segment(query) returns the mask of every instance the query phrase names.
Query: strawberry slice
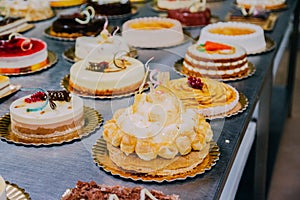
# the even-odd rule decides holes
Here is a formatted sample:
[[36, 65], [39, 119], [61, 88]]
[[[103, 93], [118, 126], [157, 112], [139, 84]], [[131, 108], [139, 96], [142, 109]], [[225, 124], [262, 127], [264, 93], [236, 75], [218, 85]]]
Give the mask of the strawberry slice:
[[205, 49], [208, 51], [224, 50], [228, 50], [232, 49], [232, 47], [228, 45], [223, 44], [209, 41], [206, 41], [205, 44]]

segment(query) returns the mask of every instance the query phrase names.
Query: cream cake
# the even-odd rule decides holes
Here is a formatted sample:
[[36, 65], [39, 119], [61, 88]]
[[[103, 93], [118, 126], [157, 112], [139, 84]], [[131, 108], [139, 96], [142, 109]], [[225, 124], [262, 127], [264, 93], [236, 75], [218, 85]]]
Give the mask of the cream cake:
[[64, 7], [77, 6], [82, 4], [85, 3], [86, 0], [49, 0], [50, 6], [53, 7]]
[[120, 36], [113, 34], [111, 35], [105, 27], [98, 36], [94, 37], [83, 36], [81, 37], [76, 38], [75, 49], [75, 56], [80, 59], [88, 58], [89, 59], [97, 59], [97, 57], [105, 55], [110, 55], [112, 56], [119, 52], [129, 52], [130, 50], [128, 45], [124, 39]]
[[229, 85], [212, 79], [204, 78], [199, 79], [199, 78], [190, 77], [188, 78], [184, 78], [172, 80], [166, 83], [166, 87], [170, 89], [183, 103], [186, 107], [194, 109], [198, 112], [206, 117], [212, 117], [225, 114], [230, 111], [236, 107], [239, 101], [239, 94], [237, 90], [233, 87]]
[[0, 97], [10, 91], [10, 81], [8, 76], [6, 76], [0, 75]]
[[23, 17], [28, 21], [35, 21], [44, 20], [50, 18], [54, 16], [54, 13], [50, 6], [48, 1], [34, 0], [5, 0], [3, 1], [2, 1], [6, 10], [5, 12], [9, 12], [10, 16], [14, 16]]
[[225, 79], [236, 78], [244, 76], [249, 70], [247, 56], [245, 49], [239, 46], [206, 41], [204, 44], [194, 44], [189, 47], [186, 52], [184, 60], [182, 69], [183, 73], [190, 76], [203, 77], [207, 77], [217, 79]]
[[77, 62], [73, 64], [70, 70], [70, 79], [69, 84], [72, 90], [85, 94], [99, 96], [110, 96], [129, 93], [134, 91], [138, 89], [143, 80], [145, 72], [143, 63], [136, 59], [126, 56], [116, 57], [114, 60], [113, 55], [99, 55], [98, 60], [89, 60], [85, 59]]
[[148, 48], [166, 47], [179, 44], [184, 40], [184, 34], [183, 36], [182, 26], [180, 22], [176, 20], [167, 18], [151, 17], [145, 17], [143, 18], [138, 18], [126, 21], [123, 25], [122, 30], [122, 35], [129, 45], [137, 47]]
[[195, 2], [195, 0], [157, 0], [157, 7], [161, 9], [172, 10], [174, 9], [187, 8], [191, 7]]
[[283, 7], [285, 3], [285, 0], [265, 0], [261, 1], [245, 0], [236, 0], [237, 4], [246, 8], [251, 8], [253, 6], [261, 7], [266, 9], [269, 10], [279, 9]]
[[20, 35], [11, 34], [8, 40], [0, 40], [0, 74], [7, 74], [22, 73], [37, 70], [44, 67], [49, 64], [48, 57], [47, 44], [43, 41], [39, 39], [33, 38], [26, 38]]
[[201, 29], [200, 37], [197, 44], [201, 44], [207, 41], [212, 41], [216, 42], [233, 44], [241, 46], [247, 50], [247, 54], [251, 54], [263, 51], [266, 47], [266, 43], [263, 30], [260, 26], [248, 23], [236, 22], [217, 22], [219, 23], [210, 24]]
[[117, 110], [113, 115], [112, 119], [106, 121], [103, 132], [103, 136], [106, 141], [110, 159], [120, 168], [131, 173], [142, 173], [146, 175], [159, 176], [172, 175], [189, 171], [201, 163], [208, 153], [213, 134], [210, 126], [201, 115], [197, 113], [192, 109], [186, 109], [181, 102], [171, 91], [161, 86], [160, 89], [151, 90], [148, 94], [143, 93], [135, 95], [134, 102], [131, 106]]
[[[42, 90], [31, 95], [26, 96], [16, 100], [10, 105], [10, 109], [11, 127], [13, 133], [21, 137], [26, 138], [47, 138], [61, 136], [66, 135], [81, 128], [84, 124], [83, 111], [83, 103], [82, 99], [74, 95], [70, 96], [68, 92], [64, 91], [46, 91]], [[49, 98], [45, 98], [47, 93]]]
[[137, 186], [132, 188], [116, 185], [115, 186], [101, 185], [93, 181], [87, 182], [78, 181], [75, 188], [69, 189], [64, 193], [61, 200], [77, 200], [81, 199], [96, 200], [102, 200], [106, 199], [111, 200], [120, 200], [118, 199], [127, 200], [165, 200], [178, 200], [180, 199], [178, 195], [166, 195], [160, 191], [154, 190], [148, 190], [144, 188]]
[[7, 200], [6, 191], [6, 185], [5, 181], [1, 175], [0, 176], [0, 200]]

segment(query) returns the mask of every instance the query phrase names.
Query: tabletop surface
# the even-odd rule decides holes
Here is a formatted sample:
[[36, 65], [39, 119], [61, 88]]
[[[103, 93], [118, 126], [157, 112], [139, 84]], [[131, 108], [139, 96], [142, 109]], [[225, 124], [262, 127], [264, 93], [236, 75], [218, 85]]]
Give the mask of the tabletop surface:
[[[270, 52], [247, 57], [257, 67], [254, 75], [244, 80], [228, 82], [247, 97], [249, 102], [247, 110], [242, 113], [232, 117], [210, 121], [214, 134], [214, 138], [220, 149], [221, 154], [217, 163], [211, 170], [195, 177], [180, 181], [157, 183], [153, 182], [149, 183], [124, 179], [110, 174], [100, 169], [93, 161], [91, 150], [96, 141], [102, 134], [102, 126], [90, 135], [80, 140], [58, 145], [43, 146], [39, 147], [19, 145], [1, 140], [0, 145], [0, 173], [5, 179], [25, 189], [30, 195], [32, 199], [59, 199], [66, 189], [74, 186], [78, 180], [85, 181], [93, 180], [100, 184], [129, 186], [143, 186], [149, 189], [156, 189], [168, 194], [179, 194], [182, 199], [215, 199], [220, 195], [240, 144], [258, 99], [268, 70], [272, 67], [272, 63], [292, 13], [293, 1], [287, 1], [287, 9], [277, 12], [278, 19], [273, 31], [265, 33], [278, 45]], [[26, 36], [40, 38], [48, 43], [48, 49], [56, 54], [59, 62], [50, 68], [36, 73], [19, 76], [11, 76], [11, 83], [20, 84], [24, 87], [43, 87], [49, 89], [61, 89], [60, 83], [64, 76], [68, 74], [72, 64], [62, 57], [63, 52], [74, 46], [74, 42], [54, 40], [44, 35], [44, 30], [49, 27], [55, 18], [41, 22], [35, 23], [35, 28], [24, 34]], [[149, 58], [154, 57], [151, 68], [157, 68], [163, 71], [170, 71], [172, 79], [182, 77], [174, 71], [173, 66], [175, 62], [183, 57], [187, 48], [193, 42], [192, 39], [183, 44], [172, 48], [158, 49], [138, 49], [138, 59], [145, 63]], [[83, 98], [85, 104], [101, 113], [105, 121], [111, 118], [114, 111], [119, 108], [129, 106], [132, 101], [132, 96], [118, 99], [108, 99], [102, 100], [90, 98]], [[234, 6], [232, 1], [219, 1], [208, 4], [213, 14], [218, 16], [220, 20], [224, 19], [229, 10]], [[1, 100], [0, 112], [1, 116], [9, 112], [9, 106], [15, 100], [25, 95], [23, 91]], [[157, 12], [151, 8], [152, 3], [138, 4], [140, 8], [137, 14], [132, 17], [151, 16], [158, 16]], [[199, 35], [200, 29], [189, 29], [191, 36], [195, 37]], [[56, 13], [71, 12], [79, 8], [58, 9]], [[112, 21], [111, 24], [117, 24], [121, 21]]]

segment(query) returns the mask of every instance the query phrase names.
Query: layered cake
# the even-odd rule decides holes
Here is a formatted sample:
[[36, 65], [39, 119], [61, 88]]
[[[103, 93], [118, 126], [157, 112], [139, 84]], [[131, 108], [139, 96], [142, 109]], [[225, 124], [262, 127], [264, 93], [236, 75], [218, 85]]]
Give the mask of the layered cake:
[[7, 200], [6, 191], [6, 185], [5, 181], [1, 175], [0, 176], [0, 200]]
[[4, 12], [9, 12], [10, 17], [11, 16], [18, 17], [23, 17], [28, 21], [35, 21], [44, 20], [50, 18], [54, 16], [54, 13], [50, 6], [48, 1], [32, 0], [5, 0], [1, 2], [6, 9]]
[[10, 108], [11, 128], [12, 132], [20, 137], [29, 138], [48, 138], [66, 135], [79, 129], [84, 125], [83, 108], [83, 100], [76, 96], [71, 96], [67, 91], [48, 91], [42, 90], [32, 94], [18, 99], [11, 104]]
[[239, 45], [246, 49], [247, 54], [251, 54], [263, 51], [266, 47], [266, 43], [263, 30], [260, 26], [252, 24], [239, 22], [217, 22], [219, 23], [210, 24], [201, 29], [200, 37], [197, 44], [202, 44], [208, 41], [213, 41], [223, 43], [227, 43], [232, 44]]
[[280, 9], [280, 8], [284, 7], [285, 3], [285, 0], [266, 0], [262, 1], [244, 0], [236, 0], [237, 4], [246, 8], [250, 8], [254, 6], [261, 7], [262, 7], [268, 10]]
[[12, 34], [8, 40], [0, 40], [0, 73], [4, 74], [23, 73], [37, 70], [44, 67], [48, 64], [48, 56], [47, 45], [44, 41], [34, 38], [26, 38], [20, 35]]
[[10, 91], [10, 81], [8, 76], [6, 76], [0, 75], [0, 97]]
[[131, 173], [141, 173], [146, 176], [170, 176], [181, 173], [185, 173], [199, 165], [208, 154], [213, 134], [210, 126], [201, 115], [197, 113], [192, 109], [187, 109], [182, 105], [180, 100], [168, 89], [164, 87], [160, 87], [160, 89], [151, 90], [148, 94], [143, 93], [135, 95], [134, 102], [130, 107], [120, 109], [115, 112], [112, 118], [105, 123], [103, 133], [104, 140], [106, 140], [109, 157], [113, 163], [121, 169]]
[[133, 92], [138, 89], [143, 80], [145, 72], [143, 63], [136, 59], [127, 56], [115, 57], [112, 55], [99, 55], [98, 60], [90, 60], [86, 59], [79, 61], [72, 65], [70, 72], [70, 79], [69, 84], [70, 88], [74, 91], [92, 96], [110, 96], [124, 94], [128, 93]]
[[77, 6], [82, 4], [86, 2], [86, 0], [49, 0], [51, 8], [52, 7], [64, 7]]
[[87, 182], [78, 181], [75, 188], [69, 189], [63, 194], [61, 200], [77, 200], [81, 199], [94, 200], [102, 200], [106, 199], [111, 200], [143, 200], [141, 199], [148, 200], [179, 200], [179, 195], [168, 195], [164, 194], [160, 191], [154, 190], [150, 190], [150, 191], [145, 188], [139, 187], [140, 186], [129, 188], [130, 187], [117, 186], [119, 185], [114, 186], [100, 185], [93, 181]]
[[189, 47], [186, 52], [184, 60], [182, 69], [184, 74], [191, 76], [202, 77], [207, 77], [217, 79], [225, 79], [236, 78], [241, 77], [248, 73], [249, 68], [248, 65], [247, 54], [244, 48], [236, 45], [231, 45], [207, 41], [203, 44], [194, 44]]
[[183, 103], [188, 108], [196, 109], [198, 113], [210, 118], [211, 117], [222, 115], [227, 113], [232, 110], [238, 105], [239, 99], [239, 94], [237, 90], [233, 87], [227, 84], [211, 79], [205, 78], [200, 78], [191, 77], [187, 78], [172, 80], [166, 83], [165, 87], [169, 88]]
[[192, 6], [196, 1], [194, 0], [157, 0], [157, 7], [161, 9], [170, 10], [184, 8], [188, 8]]
[[150, 17], [145, 17], [143, 18], [138, 18], [126, 21], [123, 25], [122, 31], [122, 35], [128, 44], [136, 47], [149, 48], [166, 47], [179, 44], [184, 40], [184, 34], [183, 36], [182, 26], [180, 22], [176, 20], [168, 18]]
[[130, 50], [128, 45], [124, 39], [120, 36], [116, 35], [115, 33], [111, 34], [110, 34], [106, 28], [105, 26], [104, 28], [98, 36], [92, 37], [84, 36], [76, 38], [75, 49], [75, 56], [80, 59], [85, 59], [83, 58], [92, 59], [97, 59], [97, 57], [105, 55], [114, 55], [119, 52], [129, 52]]
[[96, 13], [96, 14], [101, 15], [109, 16], [118, 15], [122, 15], [131, 13], [131, 7], [132, 9], [131, 2], [128, 0], [88, 0], [87, 3], [87, 5], [91, 6], [95, 9]]
[[80, 13], [66, 14], [61, 15], [53, 22], [51, 27], [50, 28], [50, 35], [57, 37], [70, 38], [76, 38], [82, 36], [93, 36], [99, 34], [105, 22], [105, 19], [96, 17], [94, 14], [94, 10], [90, 7], [88, 7]]

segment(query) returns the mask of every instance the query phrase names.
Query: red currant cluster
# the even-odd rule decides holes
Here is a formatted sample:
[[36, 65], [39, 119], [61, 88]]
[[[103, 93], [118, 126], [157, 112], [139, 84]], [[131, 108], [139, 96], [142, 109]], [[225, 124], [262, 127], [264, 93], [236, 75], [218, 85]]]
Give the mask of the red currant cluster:
[[196, 77], [189, 76], [188, 79], [188, 85], [193, 88], [196, 89], [200, 89], [200, 90], [202, 89], [204, 84], [203, 83], [200, 78], [196, 78]]
[[44, 92], [38, 91], [40, 92], [37, 92], [33, 94], [28, 98], [27, 99], [26, 97], [24, 101], [27, 103], [31, 103], [39, 101], [42, 101], [46, 99], [46, 94]]

